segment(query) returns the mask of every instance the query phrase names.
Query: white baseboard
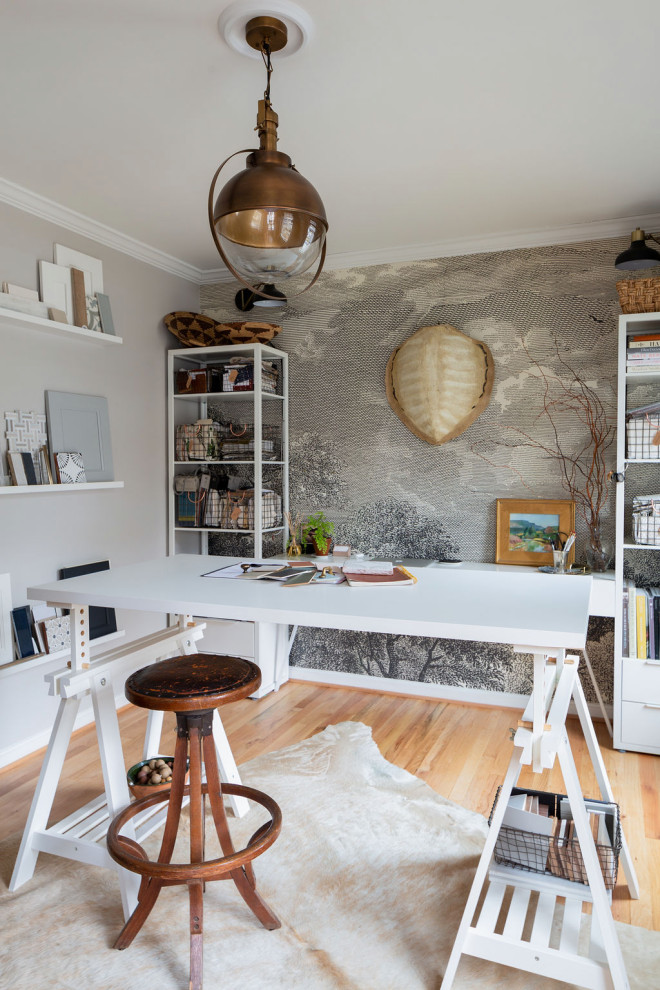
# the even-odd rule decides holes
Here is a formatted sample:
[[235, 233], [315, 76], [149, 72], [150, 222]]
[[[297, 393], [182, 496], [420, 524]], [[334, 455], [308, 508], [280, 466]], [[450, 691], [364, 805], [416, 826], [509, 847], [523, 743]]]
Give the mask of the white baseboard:
[[[301, 680], [341, 687], [349, 687], [385, 693], [412, 696], [417, 697], [523, 710], [529, 699], [528, 695], [427, 683], [374, 676], [290, 666], [289, 676], [291, 680]], [[588, 707], [592, 717], [603, 718], [600, 706], [596, 703], [589, 703]], [[610, 720], [612, 716], [612, 705], [605, 705], [606, 711]]]
[[[6, 747], [0, 750], [0, 769], [5, 767], [48, 746], [53, 726], [49, 727], [29, 737], [22, 739], [14, 745]], [[92, 706], [79, 712], [76, 718], [73, 731], [93, 723], [95, 718]], [[122, 686], [121, 693], [115, 696], [115, 705], [117, 709], [125, 707], [127, 703]]]

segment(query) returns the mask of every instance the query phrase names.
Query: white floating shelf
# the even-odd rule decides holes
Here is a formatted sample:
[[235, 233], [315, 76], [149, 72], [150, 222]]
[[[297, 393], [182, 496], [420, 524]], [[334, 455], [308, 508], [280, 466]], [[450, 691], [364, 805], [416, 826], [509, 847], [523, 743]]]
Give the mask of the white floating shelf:
[[644, 550], [650, 550], [655, 551], [660, 550], [660, 545], [648, 545], [636, 543], [623, 543], [623, 549]]
[[643, 384], [658, 381], [660, 380], [660, 371], [645, 371], [641, 372], [635, 373], [626, 372], [626, 380], [629, 385], [636, 383]]
[[[255, 394], [253, 390], [247, 390], [240, 392], [223, 392], [201, 393], [177, 393], [173, 394], [173, 399], [180, 399], [196, 401], [203, 400], [231, 400], [235, 401], [248, 399], [253, 400]], [[266, 392], [262, 392], [260, 396], [264, 399], [278, 400], [282, 401], [283, 396], [274, 393]]]
[[[216, 527], [188, 527], [174, 526], [176, 532], [205, 532], [210, 534], [219, 533], [231, 533], [237, 535], [247, 535], [256, 532], [252, 529], [224, 529]], [[265, 528], [261, 531], [264, 533], [271, 532], [277, 532], [283, 530], [285, 526], [279, 526], [275, 527]]]
[[124, 481], [111, 481], [107, 482], [97, 482], [62, 484], [55, 484], [8, 486], [4, 486], [0, 487], [0, 495], [21, 494], [46, 494], [64, 492], [97, 490], [102, 489], [115, 489], [124, 487]]
[[16, 328], [32, 329], [53, 334], [59, 336], [85, 340], [105, 345], [115, 345], [123, 343], [123, 339], [117, 336], [94, 331], [84, 328], [58, 322], [17, 311], [7, 309], [0, 307], [0, 326]]
[[[45, 654], [36, 654], [30, 657], [15, 660], [7, 664], [0, 666], [0, 678], [16, 673], [20, 673], [29, 668], [30, 669], [60, 660], [68, 661], [70, 657], [70, 649], [65, 649], [53, 653]], [[117, 631], [89, 641], [92, 659], [96, 649], [100, 646], [112, 641], [120, 639], [125, 637], [125, 630]]]

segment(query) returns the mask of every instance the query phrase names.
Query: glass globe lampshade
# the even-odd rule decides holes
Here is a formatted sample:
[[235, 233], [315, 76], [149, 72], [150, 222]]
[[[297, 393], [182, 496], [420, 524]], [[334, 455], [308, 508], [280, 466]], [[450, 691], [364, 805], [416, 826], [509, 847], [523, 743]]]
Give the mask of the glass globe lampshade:
[[290, 158], [281, 152], [258, 150], [248, 156], [245, 169], [229, 180], [220, 192], [213, 211], [213, 225], [221, 246], [231, 267], [240, 278], [250, 284], [280, 282], [305, 272], [318, 262], [325, 243], [327, 221], [322, 201], [313, 186], [292, 166]]

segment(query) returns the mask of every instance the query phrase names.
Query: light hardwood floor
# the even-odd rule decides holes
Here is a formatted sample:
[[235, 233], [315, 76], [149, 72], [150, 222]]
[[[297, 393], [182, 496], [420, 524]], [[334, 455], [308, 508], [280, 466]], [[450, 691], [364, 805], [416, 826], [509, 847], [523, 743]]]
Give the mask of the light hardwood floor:
[[[371, 725], [374, 738], [385, 758], [424, 779], [436, 791], [464, 806], [487, 816], [510, 759], [509, 728], [516, 725], [518, 714], [516, 710], [480, 707], [292, 681], [257, 702], [247, 699], [222, 710], [223, 720], [238, 763], [302, 740], [330, 725], [348, 719]], [[610, 779], [622, 813], [622, 821], [641, 885], [641, 899], [629, 900], [623, 876], [615, 891], [613, 907], [615, 919], [660, 931], [660, 759], [649, 755], [615, 752], [603, 723], [595, 723]], [[77, 731], [71, 741], [51, 820], [56, 821], [99, 793], [100, 770], [94, 726]], [[37, 753], [0, 771], [0, 839], [23, 829], [43, 754]], [[120, 725], [127, 767], [140, 759], [147, 713], [129, 706], [120, 711]], [[568, 730], [585, 796], [598, 796], [595, 780], [577, 719], [569, 719]], [[564, 792], [559, 768], [537, 777], [526, 770], [522, 785]], [[167, 715], [161, 752], [173, 752], [174, 717]]]

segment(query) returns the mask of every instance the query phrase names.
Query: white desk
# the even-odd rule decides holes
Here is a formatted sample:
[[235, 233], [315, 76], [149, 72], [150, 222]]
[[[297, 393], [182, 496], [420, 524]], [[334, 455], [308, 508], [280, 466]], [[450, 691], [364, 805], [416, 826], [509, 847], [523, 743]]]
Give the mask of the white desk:
[[200, 575], [245, 558], [192, 555], [178, 555], [28, 588], [28, 597], [60, 604], [102, 605], [144, 611], [191, 614], [218, 618], [459, 639], [581, 649], [586, 640], [591, 584], [591, 577], [546, 575], [527, 569], [481, 564], [430, 567], [417, 570], [418, 585], [395, 589], [350, 588], [345, 585], [284, 588], [273, 582], [207, 578]]
[[[179, 555], [28, 588], [28, 597], [66, 607], [77, 606], [72, 615], [72, 669], [60, 679], [63, 700], [80, 679], [102, 676], [104, 685], [111, 675], [111, 665], [101, 659], [84, 668], [77, 623], [84, 620], [88, 605], [177, 614], [183, 630], [192, 616], [251, 621], [269, 639], [276, 655], [277, 679], [280, 683], [288, 677], [288, 627], [297, 625], [511, 644], [520, 652], [534, 654], [534, 691], [525, 717], [530, 721], [519, 728], [515, 743], [523, 759], [539, 771], [553, 758], [565, 735], [563, 723], [549, 733], [546, 719], [549, 701], [556, 686], [569, 680], [548, 670], [565, 672], [566, 650], [585, 649], [592, 581], [590, 577], [547, 575], [525, 569], [488, 565], [439, 566], [419, 569], [417, 585], [399, 588], [351, 588], [346, 585], [287, 588], [273, 582], [231, 580], [201, 576], [239, 558], [192, 555]], [[570, 690], [559, 706], [564, 716], [572, 693], [576, 703], [604, 800], [614, 800], [580, 686], [570, 678]], [[43, 818], [44, 801], [38, 814], [32, 813], [12, 881], [12, 889], [29, 878], [40, 849], [78, 857], [52, 848], [34, 827], [34, 819]], [[594, 900], [605, 939], [614, 945], [617, 990], [627, 986], [606, 894], [592, 841], [594, 863], [589, 880], [600, 890]], [[98, 736], [102, 749], [114, 748], [110, 761], [115, 814], [122, 799], [129, 802], [117, 730], [108, 732], [110, 713], [105, 713], [106, 731]], [[631, 890], [636, 885], [627, 847], [622, 857]], [[230, 754], [225, 753], [225, 774], [234, 780], [238, 775]], [[568, 794], [578, 795], [575, 782]], [[29, 863], [27, 869], [20, 866], [21, 857]], [[131, 897], [124, 898], [126, 911]]]

